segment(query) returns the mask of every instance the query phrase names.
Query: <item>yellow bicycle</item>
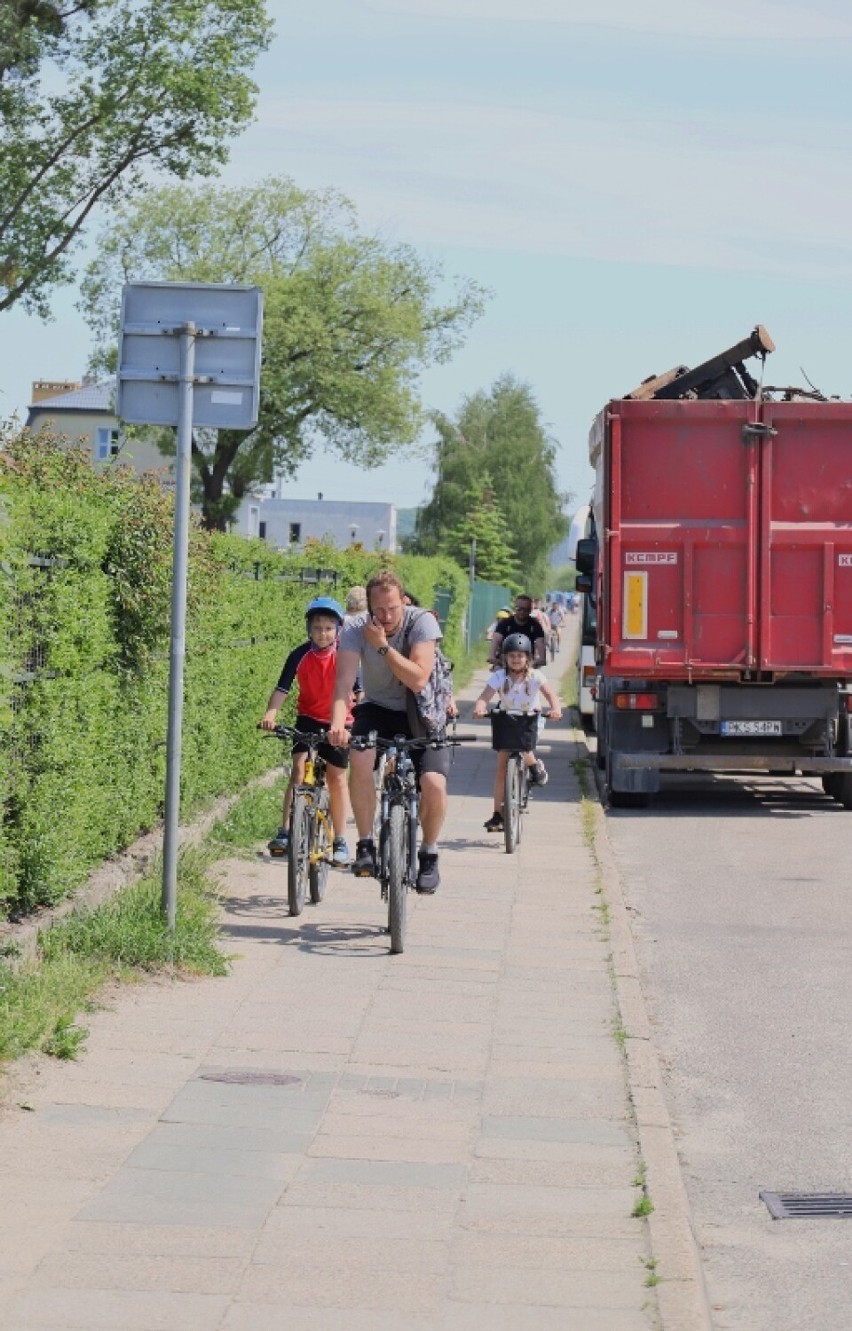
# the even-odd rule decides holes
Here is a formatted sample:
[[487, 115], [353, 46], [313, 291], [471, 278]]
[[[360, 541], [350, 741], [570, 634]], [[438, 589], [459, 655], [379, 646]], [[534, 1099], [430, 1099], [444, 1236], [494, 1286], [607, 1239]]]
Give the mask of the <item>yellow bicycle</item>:
[[273, 733], [280, 739], [296, 738], [307, 746], [303, 780], [294, 788], [289, 824], [288, 899], [290, 914], [295, 917], [302, 913], [308, 894], [312, 904], [319, 904], [324, 896], [329, 866], [332, 862], [334, 833], [330, 813], [325, 761], [317, 751], [326, 738], [326, 732], [306, 733], [285, 725], [277, 725]]

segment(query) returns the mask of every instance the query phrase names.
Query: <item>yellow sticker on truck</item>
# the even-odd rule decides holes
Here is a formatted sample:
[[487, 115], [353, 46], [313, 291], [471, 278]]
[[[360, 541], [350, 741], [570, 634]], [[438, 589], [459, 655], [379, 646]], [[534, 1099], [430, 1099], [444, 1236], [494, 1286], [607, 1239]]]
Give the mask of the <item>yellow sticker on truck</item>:
[[625, 571], [623, 590], [623, 635], [624, 639], [639, 640], [647, 639], [648, 629], [648, 607], [647, 603], [648, 573], [644, 571]]

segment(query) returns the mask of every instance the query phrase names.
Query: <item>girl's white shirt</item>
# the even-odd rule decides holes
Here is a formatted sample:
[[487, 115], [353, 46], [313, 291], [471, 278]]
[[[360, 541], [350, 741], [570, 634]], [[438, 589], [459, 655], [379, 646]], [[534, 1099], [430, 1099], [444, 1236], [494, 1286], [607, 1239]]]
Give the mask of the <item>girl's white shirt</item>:
[[512, 680], [505, 668], [501, 667], [491, 672], [486, 681], [486, 688], [493, 688], [498, 696], [491, 699], [491, 704], [495, 705], [499, 701], [501, 709], [514, 714], [523, 714], [531, 712], [539, 712], [547, 705], [546, 700], [539, 697], [542, 684], [547, 682], [544, 673], [534, 668], [524, 679]]

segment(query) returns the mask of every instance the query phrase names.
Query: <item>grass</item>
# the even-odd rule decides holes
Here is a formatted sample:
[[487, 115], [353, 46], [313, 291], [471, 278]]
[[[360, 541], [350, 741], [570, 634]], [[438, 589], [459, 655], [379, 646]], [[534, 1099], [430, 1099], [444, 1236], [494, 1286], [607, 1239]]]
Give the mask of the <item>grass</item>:
[[237, 801], [226, 816], [214, 824], [205, 841], [206, 845], [216, 851], [223, 850], [229, 853], [236, 853], [250, 850], [256, 842], [268, 840], [279, 826], [282, 811], [283, 779], [270, 786], [255, 786], [246, 791]]
[[577, 684], [576, 658], [573, 659], [570, 666], [561, 679], [559, 689], [560, 697], [566, 709], [570, 708], [577, 710], [579, 702]]
[[222, 976], [228, 972], [228, 960], [218, 946], [218, 890], [212, 870], [217, 860], [240, 851], [265, 838], [280, 816], [281, 784], [272, 787], [252, 786], [236, 802], [227, 815], [214, 824], [201, 847], [184, 847], [179, 856], [176, 927], [173, 936], [168, 929], [161, 908], [161, 865], [155, 861], [144, 876], [96, 909], [77, 912], [40, 936], [37, 958], [17, 962], [11, 947], [0, 961], [0, 1065], [35, 1050], [63, 1059], [75, 1059], [84, 1047], [88, 1030], [77, 1018], [94, 1007], [97, 993], [108, 981], [134, 982], [151, 973]]
[[469, 684], [476, 671], [487, 664], [491, 643], [483, 639], [473, 643], [469, 652], [455, 662], [453, 672], [453, 689], [456, 696]]
[[654, 1206], [649, 1194], [643, 1189], [641, 1195], [637, 1200], [631, 1213], [633, 1218], [643, 1218], [649, 1216], [654, 1210]]

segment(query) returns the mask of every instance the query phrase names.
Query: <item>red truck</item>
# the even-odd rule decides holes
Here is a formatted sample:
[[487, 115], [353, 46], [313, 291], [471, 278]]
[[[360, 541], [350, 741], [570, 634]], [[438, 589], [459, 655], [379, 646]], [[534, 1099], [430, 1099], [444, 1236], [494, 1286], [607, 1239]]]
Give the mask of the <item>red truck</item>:
[[659, 788], [661, 772], [696, 771], [820, 775], [825, 793], [852, 809], [852, 403], [803, 396], [799, 390], [760, 391], [744, 370], [743, 356], [773, 349], [761, 328], [742, 344], [694, 371], [676, 370], [607, 405], [595, 420], [590, 437], [590, 459], [595, 469], [594, 536], [577, 546], [578, 586], [597, 602], [596, 715], [598, 758], [610, 804], [643, 803]]

